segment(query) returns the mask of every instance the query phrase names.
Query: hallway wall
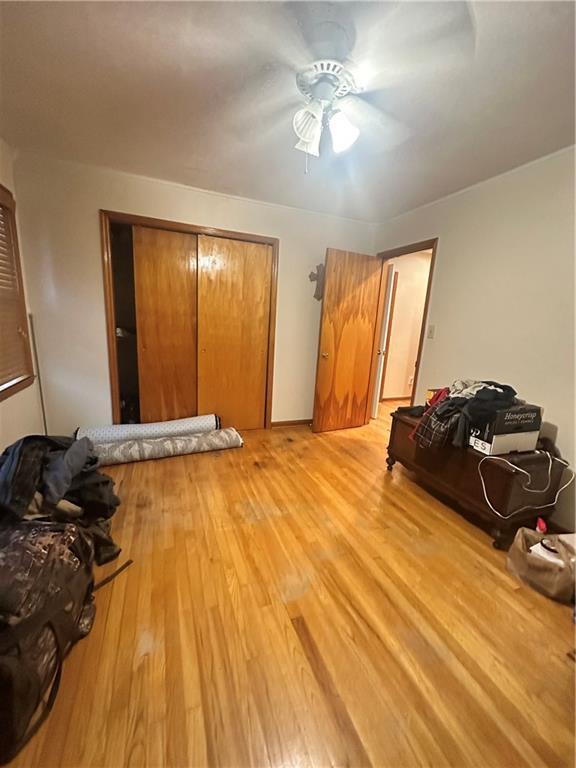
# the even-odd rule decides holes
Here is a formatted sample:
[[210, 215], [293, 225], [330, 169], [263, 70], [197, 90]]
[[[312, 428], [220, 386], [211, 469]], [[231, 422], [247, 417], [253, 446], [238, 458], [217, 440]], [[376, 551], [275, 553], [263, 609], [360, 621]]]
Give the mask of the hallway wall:
[[423, 251], [400, 257], [389, 262], [398, 274], [398, 279], [394, 309], [391, 326], [389, 348], [385, 374], [383, 382], [382, 397], [386, 399], [393, 398], [406, 398], [411, 396], [420, 336], [431, 261], [431, 251]]

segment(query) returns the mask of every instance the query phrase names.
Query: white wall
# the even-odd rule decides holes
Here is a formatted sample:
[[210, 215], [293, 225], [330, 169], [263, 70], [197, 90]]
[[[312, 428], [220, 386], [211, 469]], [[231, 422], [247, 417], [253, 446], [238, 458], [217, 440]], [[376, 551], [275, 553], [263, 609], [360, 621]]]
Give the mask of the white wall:
[[98, 209], [106, 209], [280, 238], [274, 386], [272, 417], [276, 421], [311, 418], [312, 412], [320, 305], [313, 297], [314, 287], [307, 276], [324, 257], [327, 246], [373, 253], [374, 226], [365, 223], [240, 199], [110, 170], [51, 160], [24, 153], [17, 158], [16, 175], [23, 245], [29, 260], [30, 301], [35, 317], [49, 432], [71, 432], [76, 426], [111, 422], [111, 413]]
[[395, 300], [390, 333], [389, 347], [382, 393], [383, 399], [411, 397], [421, 329], [431, 261], [431, 251], [424, 251], [399, 257], [388, 262], [398, 274]]
[[[428, 321], [435, 326], [435, 339], [425, 341], [417, 391], [420, 399], [427, 388], [443, 386], [458, 378], [490, 378], [513, 385], [524, 399], [545, 407], [545, 420], [558, 429], [557, 443], [565, 458], [574, 463], [574, 147], [494, 178], [450, 197], [395, 218], [377, 227], [376, 244], [378, 251], [435, 237], [439, 238]], [[574, 528], [574, 487], [560, 501], [557, 520]]]
[[[43, 430], [39, 394], [37, 380], [31, 386], [11, 396], [0, 403], [0, 452], [8, 445], [27, 434], [37, 433], [42, 434]], [[15, 193], [14, 174], [14, 150], [0, 138], [0, 183], [11, 191], [16, 198], [17, 212], [17, 218], [19, 221], [19, 201]], [[25, 255], [25, 250], [21, 247], [21, 259], [24, 280], [26, 284], [27, 273]], [[21, 246], [21, 236], [19, 240]]]

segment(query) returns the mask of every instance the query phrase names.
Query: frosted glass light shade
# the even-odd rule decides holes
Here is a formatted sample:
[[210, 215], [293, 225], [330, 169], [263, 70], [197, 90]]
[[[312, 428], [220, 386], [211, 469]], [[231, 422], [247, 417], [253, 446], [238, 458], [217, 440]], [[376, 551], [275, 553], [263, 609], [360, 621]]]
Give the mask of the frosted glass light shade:
[[293, 128], [299, 140], [294, 147], [299, 150], [319, 157], [319, 148], [323, 125], [323, 109], [322, 104], [318, 101], [312, 100], [303, 108], [296, 113], [293, 119]]
[[349, 120], [343, 112], [337, 111], [329, 118], [329, 127], [331, 135], [334, 152], [339, 153], [349, 149], [355, 142], [358, 138], [360, 133], [359, 129], [352, 123]]

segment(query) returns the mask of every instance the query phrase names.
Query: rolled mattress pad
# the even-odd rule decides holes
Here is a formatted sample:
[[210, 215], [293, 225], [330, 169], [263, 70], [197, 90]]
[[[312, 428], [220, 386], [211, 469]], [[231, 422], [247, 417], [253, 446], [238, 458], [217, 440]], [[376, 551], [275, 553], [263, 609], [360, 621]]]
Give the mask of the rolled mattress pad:
[[220, 418], [214, 414], [211, 414], [161, 422], [134, 424], [120, 424], [87, 428], [79, 427], [76, 433], [77, 439], [88, 437], [93, 444], [118, 442], [122, 441], [191, 435], [209, 432], [220, 429]]
[[201, 452], [213, 451], [243, 446], [243, 439], [233, 427], [195, 435], [163, 437], [148, 439], [142, 439], [94, 443], [94, 450], [99, 459], [102, 466], [175, 456]]

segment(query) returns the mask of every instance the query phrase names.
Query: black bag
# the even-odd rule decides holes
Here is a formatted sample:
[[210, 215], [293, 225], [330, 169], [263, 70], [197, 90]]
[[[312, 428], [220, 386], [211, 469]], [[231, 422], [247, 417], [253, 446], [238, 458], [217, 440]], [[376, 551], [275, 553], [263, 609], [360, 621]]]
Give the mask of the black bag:
[[92, 544], [74, 524], [48, 522], [19, 522], [0, 526], [0, 764], [10, 761], [30, 739], [47, 717], [57, 694], [64, 656], [78, 639], [88, 634], [93, 624], [95, 609], [92, 596], [93, 584], [92, 568], [94, 556]]

